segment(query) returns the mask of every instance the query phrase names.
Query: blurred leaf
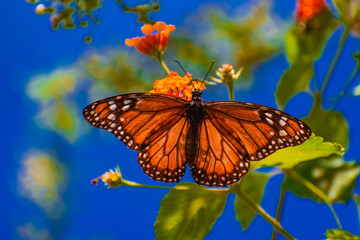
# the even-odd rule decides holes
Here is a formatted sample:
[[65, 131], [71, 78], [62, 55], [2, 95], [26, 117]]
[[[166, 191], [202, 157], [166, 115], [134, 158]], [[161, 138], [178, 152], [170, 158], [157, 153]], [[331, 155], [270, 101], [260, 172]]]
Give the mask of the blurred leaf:
[[[85, 63], [85, 68], [87, 76], [88, 75], [98, 84], [106, 86], [106, 88], [116, 90], [117, 92], [138, 91], [146, 91], [151, 89], [151, 84], [144, 82], [142, 78], [136, 70], [138, 68], [129, 64], [127, 57], [123, 54], [119, 54], [114, 57], [110, 56], [106, 56], [105, 60], [100, 56], [95, 55], [90, 58], [90, 60]], [[151, 77], [148, 78], [151, 80]]]
[[328, 141], [340, 143], [345, 149], [348, 144], [348, 126], [346, 121], [344, 117], [340, 112], [336, 112], [331, 110], [326, 111], [322, 108], [318, 99], [315, 99], [314, 105], [308, 117], [307, 117], [302, 120], [307, 123], [311, 128], [314, 133], [318, 135], [323, 137], [325, 141]]
[[287, 168], [291, 168], [300, 163], [306, 161], [312, 160], [321, 157], [325, 157], [329, 156], [333, 154], [339, 155], [343, 155], [343, 147], [339, 144], [327, 142], [323, 142], [323, 138], [312, 135], [309, 139], [300, 145], [292, 147], [288, 147], [277, 151], [261, 161], [255, 161], [251, 162], [250, 169], [254, 169], [262, 167], [272, 167]]
[[[346, 162], [341, 158], [332, 156], [332, 157], [318, 159], [298, 165], [291, 171], [294, 171], [304, 179], [310, 182], [323, 192], [331, 202], [337, 202], [341, 201], [346, 203], [352, 196], [352, 192], [356, 184], [356, 180], [359, 173], [359, 166], [355, 161], [351, 162]], [[291, 191], [301, 197], [307, 197], [320, 202], [325, 201], [317, 196], [300, 182], [291, 174], [286, 174], [285, 180], [282, 186], [285, 190]]]
[[[94, 12], [102, 8], [103, 1], [97, 0], [48, 0], [43, 4], [39, 4], [35, 11], [39, 14], [50, 14], [50, 21], [52, 25], [53, 29], [57, 29], [61, 26], [66, 29], [71, 29], [77, 26], [86, 27], [88, 26], [87, 21], [90, 20], [95, 24], [99, 24], [99, 20], [94, 16]], [[124, 12], [136, 13], [138, 16], [138, 21], [151, 24], [156, 23], [148, 17], [151, 12], [155, 12], [160, 9], [160, 5], [158, 1], [149, 1], [145, 4], [138, 4], [138, 5], [130, 3], [130, 7], [121, 0], [115, 0], [121, 7]], [[37, 0], [27, 0], [27, 2], [32, 3], [37, 3]], [[140, 1], [143, 3], [145, 1]], [[41, 6], [39, 10], [39, 5]], [[61, 22], [63, 22], [62, 26]], [[45, 3], [50, 2], [52, 3]], [[44, 5], [51, 5], [47, 6]]]
[[75, 119], [74, 115], [69, 107], [62, 101], [58, 100], [53, 107], [53, 112], [52, 116], [51, 121], [55, 128], [62, 132], [64, 132], [66, 135], [73, 136], [75, 131]]
[[339, 17], [340, 21], [344, 23], [346, 25], [351, 28], [355, 27], [353, 30], [359, 34], [358, 28], [359, 27], [355, 25], [358, 25], [360, 20], [360, 2], [357, 0], [333, 0], [334, 6], [338, 9], [339, 13]]
[[327, 238], [327, 240], [360, 240], [360, 237], [352, 234], [352, 233], [346, 231], [341, 229], [329, 229], [325, 234]]
[[360, 52], [355, 52], [353, 55], [353, 56], [357, 62], [357, 66], [360, 66]]
[[326, 41], [331, 33], [334, 31], [338, 24], [333, 18], [331, 12], [327, 10], [312, 21], [317, 23], [313, 29], [308, 29], [301, 26], [295, 26], [291, 28], [286, 37], [285, 46], [286, 51], [290, 64], [290, 68], [285, 71], [278, 84], [277, 90], [275, 94], [278, 105], [282, 108], [284, 108], [285, 104], [292, 96], [301, 91], [307, 90], [310, 81], [314, 74], [313, 63], [321, 54]]
[[227, 192], [208, 191], [205, 187], [190, 183], [181, 183], [176, 186], [184, 186], [190, 189], [185, 191], [183, 190], [171, 189], [169, 193], [161, 200], [160, 209], [155, 226], [154, 224], [156, 239], [160, 240], [163, 239], [189, 239], [193, 240], [200, 239], [204, 239], [207, 234], [211, 231], [213, 225], [222, 213], [225, 205], [226, 204]]
[[83, 0], [79, 3], [79, 7], [84, 10], [85, 13], [89, 13], [90, 11], [100, 7], [100, 0]]
[[50, 74], [49, 75], [36, 77], [32, 79], [28, 87], [28, 94], [35, 99], [44, 100], [59, 98], [73, 91], [76, 82], [77, 74], [74, 70], [70, 69], [71, 70], [57, 70]]
[[222, 36], [231, 41], [235, 60], [235, 66], [243, 67], [243, 76], [248, 76], [251, 67], [256, 64], [266, 59], [277, 51], [280, 48], [271, 43], [271, 41], [265, 37], [262, 27], [267, 23], [269, 16], [269, 8], [267, 3], [263, 2], [250, 11], [246, 19], [242, 21], [235, 21], [226, 19], [214, 13], [210, 17], [217, 35]]
[[46, 152], [37, 150], [27, 151], [21, 162], [21, 166], [17, 175], [18, 183], [19, 187], [18, 190], [20, 194], [29, 199], [42, 208], [52, 217], [58, 217], [64, 210], [64, 206], [61, 199], [61, 195], [65, 187], [64, 170], [58, 160], [51, 156]]
[[76, 116], [76, 112], [73, 108], [73, 104], [66, 102], [62, 99], [55, 99], [50, 102], [43, 102], [41, 108], [41, 112], [37, 115], [36, 119], [39, 124], [43, 127], [45, 126], [51, 130], [63, 136], [68, 140], [74, 140], [77, 136], [78, 120]]
[[75, 9], [70, 7], [71, 8], [66, 8], [62, 10], [58, 11], [58, 13], [51, 18], [52, 22], [52, 25], [53, 29], [58, 29], [61, 22], [65, 22], [64, 23], [63, 27], [67, 29], [71, 29], [75, 27], [73, 21], [72, 16], [75, 11]]
[[[252, 172], [248, 172], [241, 181], [237, 183], [230, 186], [230, 191], [235, 192], [236, 194], [238, 187], [253, 201], [260, 205], [262, 198], [265, 185], [269, 177], [269, 174], [260, 173]], [[243, 200], [242, 197], [236, 196], [235, 203], [235, 208], [236, 216], [237, 220], [241, 222], [242, 228], [244, 230], [246, 230], [254, 218], [256, 214], [254, 210], [247, 205], [246, 201]]]
[[205, 45], [199, 45], [189, 39], [172, 37], [170, 42], [168, 46], [169, 49], [176, 52], [176, 54], [182, 61], [187, 60], [194, 64], [201, 66], [207, 69], [209, 66], [210, 61], [214, 59], [214, 57], [210, 56], [209, 53], [208, 48], [207, 50]]
[[20, 226], [16, 227], [16, 231], [17, 231], [21, 239], [29, 239], [44, 240], [48, 240], [53, 239], [49, 230], [45, 229], [36, 229], [32, 223], [27, 223], [27, 224]]
[[354, 92], [353, 92], [355, 96], [359, 96], [360, 94], [360, 86], [359, 84], [356, 88], [355, 86]]

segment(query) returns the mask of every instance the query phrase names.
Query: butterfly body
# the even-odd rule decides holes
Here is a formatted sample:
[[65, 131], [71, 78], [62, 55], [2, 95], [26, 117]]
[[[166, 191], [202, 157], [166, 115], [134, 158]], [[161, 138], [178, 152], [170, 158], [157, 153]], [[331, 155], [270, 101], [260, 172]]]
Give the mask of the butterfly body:
[[186, 165], [190, 166], [192, 175], [196, 183], [203, 185], [223, 187], [236, 182], [248, 171], [251, 161], [262, 159], [279, 149], [300, 144], [310, 137], [312, 131], [305, 123], [287, 114], [275, 109], [260, 105], [250, 103], [230, 101], [224, 101], [204, 102], [201, 97], [201, 90], [195, 90], [192, 94], [192, 100], [188, 102], [180, 98], [162, 94], [142, 93], [124, 94], [100, 100], [89, 105], [84, 109], [83, 114], [86, 120], [92, 125], [109, 131], [133, 150], [138, 151], [138, 161], [144, 172], [155, 180], [167, 182], [179, 182], [185, 173]]

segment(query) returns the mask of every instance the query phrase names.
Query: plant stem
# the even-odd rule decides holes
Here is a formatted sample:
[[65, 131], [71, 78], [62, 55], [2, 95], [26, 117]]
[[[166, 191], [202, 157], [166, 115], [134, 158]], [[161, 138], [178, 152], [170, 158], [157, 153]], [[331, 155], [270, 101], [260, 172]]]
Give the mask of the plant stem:
[[335, 102], [333, 106], [332, 105], [332, 109], [334, 108], [339, 101], [340, 100], [344, 97], [349, 90], [352, 84], [355, 79], [356, 76], [359, 71], [360, 67], [359, 62], [353, 71], [349, 79], [345, 85], [344, 89], [335, 100]]
[[275, 228], [277, 232], [281, 233], [286, 239], [294, 240], [295, 238], [290, 235], [280, 224], [277, 220], [268, 215], [261, 207], [260, 205], [250, 199], [241, 189], [242, 188], [238, 188], [236, 192], [237, 195], [246, 201], [249, 206], [253, 208], [253, 210], [259, 214]]
[[[167, 189], [172, 190], [170, 189], [183, 190], [189, 190], [189, 187], [185, 186], [181, 186], [177, 185], [173, 186], [165, 186], [149, 185], [141, 184], [123, 179], [121, 179], [121, 182], [116, 186], [122, 186], [135, 187], [148, 188], [163, 189]], [[224, 192], [229, 193], [229, 188], [224, 189], [210, 188], [206, 188], [202, 189], [205, 191], [209, 191]]]
[[234, 81], [230, 81], [232, 82], [229, 82], [226, 84], [228, 88], [230, 101], [234, 101]]
[[360, 223], [360, 202], [359, 195], [357, 194], [353, 194], [352, 198], [354, 199], [356, 206], [358, 214], [359, 221]]
[[[279, 223], [282, 210], [281, 212], [282, 208], [285, 194], [285, 189], [284, 191], [282, 188], [279, 200], [277, 212], [276, 219]], [[271, 240], [276, 240], [277, 232], [275, 228], [274, 228]]]
[[341, 52], [344, 46], [345, 41], [348, 36], [350, 32], [350, 31], [349, 27], [346, 27], [344, 32], [342, 36], [335, 55], [328, 71], [326, 77], [320, 90], [320, 94], [323, 94], [324, 91], [332, 74], [332, 73], [339, 58]]
[[289, 175], [295, 180], [302, 184], [318, 197], [326, 203], [330, 209], [340, 229], [342, 227], [341, 223], [332, 205], [332, 203], [331, 201], [325, 193], [312, 183], [298, 174], [296, 171], [293, 171], [289, 169], [285, 170], [284, 168], [284, 172], [285, 172]]
[[165, 63], [162, 58], [162, 56], [160, 53], [157, 57], [157, 59], [162, 67], [164, 71], [167, 75], [170, 74], [170, 70], [169, 69]]

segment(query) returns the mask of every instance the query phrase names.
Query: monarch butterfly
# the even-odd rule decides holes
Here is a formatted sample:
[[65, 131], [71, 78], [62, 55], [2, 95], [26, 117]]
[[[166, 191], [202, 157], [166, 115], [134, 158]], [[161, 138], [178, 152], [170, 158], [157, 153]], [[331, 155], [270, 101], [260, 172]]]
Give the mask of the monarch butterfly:
[[138, 151], [138, 161], [144, 172], [154, 180], [166, 182], [179, 182], [184, 175], [187, 163], [191, 168], [191, 174], [196, 183], [203, 185], [223, 187], [236, 182], [249, 170], [250, 160], [254, 161], [262, 159], [279, 149], [300, 144], [310, 137], [312, 131], [305, 123], [283, 112], [269, 107], [245, 102], [223, 101], [203, 102], [200, 89], [195, 89], [192, 93], [192, 100], [189, 102], [177, 97], [163, 94], [149, 93], [134, 93], [115, 96], [103, 99], [90, 104], [83, 111], [83, 115], [88, 122], [95, 127], [107, 130], [125, 143], [130, 149]]

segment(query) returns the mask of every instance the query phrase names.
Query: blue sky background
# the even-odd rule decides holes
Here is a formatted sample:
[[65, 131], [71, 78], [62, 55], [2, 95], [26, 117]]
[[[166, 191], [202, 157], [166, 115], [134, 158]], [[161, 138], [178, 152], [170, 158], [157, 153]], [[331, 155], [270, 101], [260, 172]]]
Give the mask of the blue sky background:
[[[92, 129], [72, 145], [55, 133], [50, 133], [36, 123], [34, 118], [40, 107], [25, 94], [30, 79], [35, 75], [48, 73], [61, 66], [70, 66], [88, 51], [123, 45], [126, 38], [138, 35], [141, 24], [136, 23], [136, 15], [123, 13], [113, 1], [105, 1], [101, 16], [101, 23], [94, 31], [92, 44], [84, 44], [83, 39], [90, 29], [59, 30], [55, 31], [51, 30], [47, 15], [39, 16], [34, 13], [34, 6], [23, 1], [7, 1], [0, 9], [0, 61], [2, 89], [0, 96], [1, 108], [1, 143], [2, 159], [0, 163], [1, 176], [0, 199], [0, 231], [3, 239], [20, 239], [16, 227], [31, 223], [39, 229], [48, 229], [56, 239], [154, 239], [153, 227], [162, 197], [169, 191], [165, 190], [125, 188], [109, 190], [102, 186], [95, 187], [89, 184], [90, 180], [119, 164], [125, 178], [141, 183], [162, 185], [148, 178], [142, 171], [136, 160], [136, 152], [129, 150], [112, 136], [97, 129]], [[17, 178], [21, 159], [29, 149], [40, 149], [51, 150], [54, 145], [62, 151], [53, 152], [67, 167], [67, 187], [63, 195], [66, 210], [60, 219], [53, 219], [47, 216], [43, 210], [31, 201], [19, 194]], [[300, 239], [321, 239], [326, 229], [338, 227], [327, 206], [287, 193], [281, 222], [288, 231]], [[254, 84], [248, 89], [238, 89], [235, 94], [237, 100], [253, 102], [276, 107], [274, 93], [277, 82], [288, 64], [284, 54], [280, 53], [275, 55], [271, 61], [261, 64], [253, 74]], [[215, 224], [207, 239], [227, 239], [236, 237], [238, 239], [261, 239], [265, 236], [271, 236], [272, 227], [258, 215], [247, 232], [243, 232], [234, 215], [234, 196], [230, 195], [224, 213]], [[231, 13], [233, 5], [239, 1], [161, 1], [161, 10], [153, 15], [154, 19], [178, 26], [185, 22], [186, 17], [197, 12], [199, 6], [213, 2], [223, 5], [225, 10]], [[358, 125], [360, 102], [359, 98], [349, 97], [341, 101], [337, 107], [347, 118], [350, 128], [350, 145], [344, 159], [359, 161], [360, 129]], [[334, 79], [340, 78], [345, 74], [350, 74], [355, 64], [351, 53], [360, 50], [359, 38], [352, 36], [348, 40], [334, 73]], [[347, 204], [335, 204], [335, 208], [346, 230], [360, 235], [359, 222], [355, 205], [352, 200]], [[271, 215], [275, 216], [282, 178], [281, 174], [269, 180], [261, 206]], [[325, 48], [326, 55], [316, 63], [319, 76], [323, 79], [337, 45], [342, 29], [338, 29], [330, 39]], [[274, 1], [271, 8], [274, 13], [284, 20], [291, 20], [295, 6], [295, 1]], [[304, 117], [311, 100], [305, 95], [289, 102], [286, 112], [298, 117]], [[206, 101], [227, 98], [226, 87], [210, 87], [203, 94]], [[84, 107], [90, 101], [80, 94], [79, 101]], [[336, 84], [330, 84], [327, 90], [329, 94], [337, 90]], [[183, 181], [193, 181], [188, 171]]]

